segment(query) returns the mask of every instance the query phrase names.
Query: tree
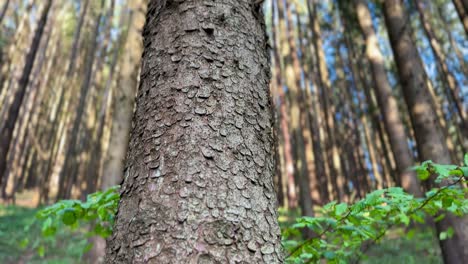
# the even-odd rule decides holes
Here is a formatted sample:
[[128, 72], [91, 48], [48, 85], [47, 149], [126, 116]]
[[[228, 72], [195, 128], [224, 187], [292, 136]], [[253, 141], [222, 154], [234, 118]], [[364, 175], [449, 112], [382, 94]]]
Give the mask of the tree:
[[78, 105], [76, 111], [76, 115], [73, 122], [71, 133], [70, 140], [62, 170], [60, 174], [58, 198], [64, 199], [70, 197], [72, 187], [75, 182], [76, 177], [70, 169], [71, 163], [78, 153], [78, 135], [85, 110], [87, 95], [89, 92], [91, 85], [93, 73], [93, 69], [98, 41], [99, 32], [105, 0], [101, 0], [100, 9], [98, 12], [97, 18], [94, 22], [94, 25], [91, 44], [85, 59], [85, 76], [80, 88], [79, 99]]
[[26, 56], [24, 69], [18, 82], [18, 89], [14, 97], [14, 99], [8, 111], [6, 120], [0, 131], [0, 181], [2, 180], [5, 172], [7, 162], [7, 158], [13, 133], [20, 108], [25, 97], [31, 73], [35, 60], [35, 59], [47, 21], [47, 17], [53, 0], [48, 0], [45, 4], [36, 28], [30, 48]]
[[415, 174], [409, 171], [409, 167], [414, 165], [413, 157], [408, 145], [404, 126], [398, 109], [398, 105], [396, 99], [393, 95], [391, 86], [388, 79], [384, 64], [384, 60], [378, 44], [378, 40], [373, 27], [371, 14], [366, 2], [362, 0], [355, 0], [358, 21], [362, 32], [366, 40], [366, 55], [370, 65], [375, 86], [376, 97], [381, 108], [385, 127], [388, 133], [397, 167], [401, 180], [402, 186], [411, 193], [417, 196], [421, 196], [422, 194], [419, 183]]
[[[411, 37], [410, 29], [407, 25], [407, 15], [401, 0], [387, 0], [384, 4], [384, 14], [390, 41], [397, 66], [400, 82], [402, 86], [404, 98], [407, 104], [417, 143], [418, 152], [422, 160], [432, 160], [439, 163], [447, 164], [451, 164], [450, 154], [444, 140], [436, 119], [436, 114], [433, 108], [431, 107], [430, 96], [425, 77], [425, 71], [417, 49]], [[462, 263], [468, 259], [468, 251], [465, 246], [468, 242], [467, 223], [467, 217], [458, 219], [449, 214], [444, 219], [436, 223], [438, 234], [451, 227], [456, 231], [453, 237], [439, 242], [441, 247], [444, 262], [448, 264]]]
[[468, 36], [468, 0], [452, 0], [458, 15], [465, 30], [465, 32]]
[[133, 129], [131, 133], [120, 203], [113, 234], [107, 248], [106, 263], [200, 263], [219, 262], [280, 263], [282, 259], [279, 228], [277, 223], [276, 202], [272, 179], [274, 170], [273, 153], [272, 119], [268, 86], [269, 66], [265, 28], [260, 6], [254, 1], [221, 0], [212, 5], [208, 2], [194, 1], [151, 1], [148, 8], [146, 24], [143, 33], [145, 46]]

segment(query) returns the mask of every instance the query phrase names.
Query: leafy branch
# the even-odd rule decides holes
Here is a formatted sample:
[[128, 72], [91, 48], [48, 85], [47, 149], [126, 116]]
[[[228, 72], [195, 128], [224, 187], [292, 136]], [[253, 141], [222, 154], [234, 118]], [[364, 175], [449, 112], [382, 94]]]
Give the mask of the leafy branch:
[[[439, 183], [444, 182], [445, 186], [428, 191], [425, 198], [416, 198], [399, 188], [391, 188], [375, 191], [369, 194], [363, 199], [351, 205], [333, 202], [324, 206], [318, 217], [302, 217], [297, 219], [295, 225], [282, 231], [285, 238], [299, 234], [298, 228], [310, 228], [316, 235], [307, 239], [298, 245], [298, 241], [284, 239], [283, 243], [289, 254], [287, 259], [288, 263], [314, 263], [325, 259], [330, 263], [346, 263], [346, 259], [361, 258], [370, 247], [381, 240], [390, 228], [403, 224], [407, 226], [412, 222], [424, 223], [426, 215], [435, 216], [444, 211], [460, 216], [468, 213], [468, 204], [465, 198], [467, 191], [459, 184], [465, 182], [468, 174], [468, 167], [436, 164], [431, 161], [427, 161], [413, 168], [421, 179], [428, 179], [432, 175], [438, 175], [434, 182]], [[441, 239], [445, 239], [453, 235], [453, 229], [441, 234]], [[440, 221], [446, 214], [440, 214], [434, 221]], [[468, 165], [468, 155], [465, 155], [465, 165]], [[368, 242], [365, 248], [361, 248], [364, 242]]]

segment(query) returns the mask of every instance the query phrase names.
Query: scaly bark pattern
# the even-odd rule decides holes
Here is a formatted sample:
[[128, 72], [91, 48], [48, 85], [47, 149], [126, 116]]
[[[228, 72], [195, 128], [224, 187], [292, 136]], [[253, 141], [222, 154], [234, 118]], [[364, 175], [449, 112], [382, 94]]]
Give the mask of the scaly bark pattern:
[[121, 193], [122, 197], [114, 229], [107, 248], [106, 263], [282, 263], [282, 253], [272, 177], [274, 172], [272, 122], [268, 84], [270, 75], [266, 36], [260, 7], [253, 0], [187, 1], [175, 0], [160, 1], [152, 0], [149, 4], [144, 33], [144, 48], [140, 86], [137, 97], [137, 103]]

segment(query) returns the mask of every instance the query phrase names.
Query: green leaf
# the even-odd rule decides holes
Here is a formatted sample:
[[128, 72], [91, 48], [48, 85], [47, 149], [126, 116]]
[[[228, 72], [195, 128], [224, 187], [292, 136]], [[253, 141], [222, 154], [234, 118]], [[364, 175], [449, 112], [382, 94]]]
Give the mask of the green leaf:
[[409, 225], [410, 221], [409, 217], [404, 213], [400, 213], [399, 217], [400, 217], [401, 222], [405, 224], [407, 226]]
[[415, 172], [417, 172], [417, 175], [420, 180], [427, 180], [430, 176], [430, 172], [425, 169], [419, 169]]
[[464, 165], [467, 166], [468, 166], [468, 153], [465, 153], [464, 158]]
[[44, 258], [45, 253], [45, 249], [43, 245], [42, 245], [38, 247], [37, 250], [38, 255], [42, 258], [43, 256]]
[[74, 224], [77, 220], [76, 214], [75, 213], [75, 209], [71, 208], [65, 208], [67, 209], [63, 209], [62, 216], [61, 220], [65, 225], [70, 226]]
[[341, 203], [335, 206], [335, 213], [336, 215], [340, 215], [340, 216], [344, 213], [346, 212], [348, 207], [346, 203]]
[[439, 240], [446, 240], [448, 237], [448, 233], [444, 231], [440, 233], [439, 234]]
[[43, 222], [42, 228], [42, 232], [45, 237], [54, 235], [56, 231], [56, 227], [51, 225], [53, 222], [51, 217], [48, 217], [44, 223]]
[[454, 234], [454, 229], [451, 227], [449, 227], [446, 232], [447, 232], [447, 234], [448, 238], [452, 238]]
[[29, 244], [29, 240], [28, 238], [24, 238], [19, 244], [19, 246], [21, 249], [25, 249], [28, 245]]
[[324, 253], [324, 257], [329, 260], [334, 259], [336, 255], [333, 251], [327, 251]]

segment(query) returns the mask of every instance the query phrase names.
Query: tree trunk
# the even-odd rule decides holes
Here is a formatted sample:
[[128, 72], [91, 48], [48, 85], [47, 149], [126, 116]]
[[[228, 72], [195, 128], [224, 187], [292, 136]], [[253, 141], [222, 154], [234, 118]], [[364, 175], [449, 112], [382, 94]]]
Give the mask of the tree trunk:
[[71, 189], [75, 181], [76, 174], [71, 174], [68, 170], [73, 166], [70, 166], [74, 161], [78, 152], [78, 144], [79, 134], [83, 113], [84, 115], [85, 110], [87, 95], [90, 89], [93, 73], [93, 67], [95, 59], [98, 38], [102, 15], [102, 10], [106, 0], [102, 0], [101, 5], [101, 9], [95, 21], [92, 37], [92, 42], [85, 60], [85, 76], [80, 88], [78, 105], [72, 127], [69, 144], [65, 156], [65, 160], [60, 175], [60, 181], [59, 192], [57, 198], [60, 199], [69, 198], [71, 193]]
[[329, 171], [328, 175], [330, 175], [333, 187], [333, 198], [331, 199], [341, 200], [344, 194], [339, 191], [338, 185], [342, 184], [341, 173], [338, 149], [336, 145], [335, 128], [335, 113], [333, 101], [334, 92], [331, 86], [329, 77], [323, 45], [317, 9], [318, 0], [308, 0], [307, 5], [309, 17], [309, 21], [313, 34], [313, 40], [316, 59], [315, 59], [318, 76], [318, 88], [321, 90], [320, 95], [324, 117], [326, 132], [326, 148]]
[[4, 3], [0, 12], [0, 25], [1, 25], [4, 18], [7, 10], [8, 10], [8, 5], [9, 7], [10, 0], [6, 0], [6, 2]]
[[366, 39], [366, 55], [370, 65], [375, 85], [375, 90], [377, 99], [383, 118], [386, 130], [388, 134], [392, 150], [393, 155], [395, 159], [397, 168], [403, 188], [412, 194], [418, 197], [422, 196], [419, 182], [414, 172], [410, 172], [409, 168], [414, 165], [414, 160], [408, 145], [405, 130], [398, 108], [396, 99], [392, 94], [392, 89], [387, 77], [383, 58], [378, 43], [377, 37], [374, 30], [372, 22], [372, 18], [366, 2], [362, 0], [356, 0], [356, 7], [357, 15], [360, 27]]
[[468, 122], [467, 111], [464, 106], [463, 98], [460, 89], [460, 87], [455, 78], [455, 77], [449, 69], [447, 63], [447, 59], [437, 38], [436, 37], [431, 24], [425, 12], [425, 8], [429, 8], [428, 3], [421, 0], [413, 0], [417, 8], [420, 18], [422, 24], [430, 45], [441, 70], [441, 77], [445, 82], [449, 92], [448, 93], [452, 99], [461, 122], [462, 131], [465, 131], [462, 136], [466, 139], [468, 139]]
[[[279, 99], [278, 103], [280, 111], [280, 125], [282, 137], [284, 141], [283, 144], [285, 165], [285, 169], [287, 181], [287, 188], [288, 208], [295, 208], [297, 205], [297, 199], [295, 187], [294, 170], [294, 161], [292, 155], [291, 136], [289, 130], [289, 114], [287, 110], [286, 100], [284, 90], [283, 75], [283, 71], [281, 65], [281, 60], [279, 52], [279, 47], [277, 42], [276, 31], [277, 25], [275, 20], [273, 17], [272, 37], [275, 72], [275, 86], [276, 86]], [[273, 1], [273, 5], [277, 4], [277, 1]]]
[[[409, 109], [411, 119], [414, 129], [419, 153], [422, 160], [432, 160], [439, 163], [447, 164], [451, 163], [449, 151], [445, 144], [442, 133], [437, 125], [436, 115], [433, 108], [431, 107], [430, 96], [425, 78], [425, 74], [423, 65], [416, 47], [411, 38], [410, 29], [407, 24], [407, 17], [401, 0], [387, 0], [384, 4], [384, 13], [390, 41], [397, 65], [399, 78], [402, 85], [404, 98]], [[449, 214], [442, 221], [435, 223], [438, 233], [445, 231], [450, 227], [454, 227], [455, 233], [453, 237], [445, 240], [439, 241], [445, 263], [450, 264], [465, 263], [468, 258], [468, 250], [465, 246], [468, 244], [467, 217], [457, 218]]]
[[[296, 43], [294, 36], [292, 14], [290, 5], [286, 2], [280, 0], [278, 3], [278, 8], [280, 20], [283, 20], [284, 11], [286, 11], [287, 26], [285, 30], [285, 34], [287, 38], [287, 47], [292, 69], [291, 83], [288, 87], [288, 93], [290, 94], [291, 102], [291, 120], [290, 127], [292, 131], [293, 141], [295, 145], [294, 149], [296, 154], [296, 168], [295, 172], [297, 181], [297, 185], [299, 189], [299, 203], [302, 215], [309, 216], [313, 216], [314, 215], [309, 182], [309, 174], [307, 154], [306, 151], [312, 151], [310, 146], [311, 138], [304, 138], [303, 131], [306, 130], [310, 130], [305, 122], [307, 119], [303, 91], [301, 88], [301, 68], [297, 52]], [[306, 235], [311, 235], [311, 233], [306, 233], [310, 229], [305, 229]]]
[[20, 108], [24, 99], [28, 85], [30, 76], [35, 60], [35, 59], [39, 46], [47, 21], [47, 17], [53, 0], [48, 0], [46, 3], [39, 19], [29, 51], [26, 57], [25, 64], [22, 75], [18, 83], [18, 89], [13, 101], [8, 111], [6, 120], [0, 132], [0, 181], [2, 181], [7, 163], [7, 158], [13, 133]]
[[454, 5], [461, 22], [465, 30], [465, 32], [468, 36], [468, 0], [452, 0], [452, 1]]
[[134, 99], [138, 82], [139, 64], [142, 48], [140, 31], [144, 23], [144, 15], [140, 12], [136, 12], [143, 4], [141, 0], [137, 1], [131, 1], [132, 12], [130, 25], [124, 51], [121, 55], [121, 67], [118, 87], [115, 91], [115, 98], [113, 101], [113, 112], [111, 132], [109, 147], [107, 151], [107, 158], [104, 163], [103, 176], [101, 187], [106, 188], [119, 184], [123, 178], [123, 169], [125, 155], [128, 145], [131, 122], [131, 117], [133, 113], [134, 105]]
[[209, 263], [213, 262], [282, 263], [279, 227], [277, 223], [276, 202], [272, 178], [274, 172], [272, 124], [268, 83], [269, 65], [261, 7], [250, 1], [221, 0], [211, 5], [200, 1], [153, 1], [149, 3], [146, 26], [143, 32], [145, 48], [136, 110], [119, 206], [114, 232], [107, 248], [106, 263]]

